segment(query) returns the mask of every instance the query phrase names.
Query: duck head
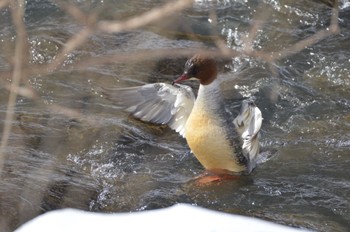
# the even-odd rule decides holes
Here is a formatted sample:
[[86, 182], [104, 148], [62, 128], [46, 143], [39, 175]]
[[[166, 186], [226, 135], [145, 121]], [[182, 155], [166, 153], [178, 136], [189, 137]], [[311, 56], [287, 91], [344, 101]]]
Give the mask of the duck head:
[[182, 82], [182, 81], [194, 78], [199, 80], [201, 85], [207, 85], [214, 81], [216, 79], [217, 75], [217, 66], [215, 60], [207, 56], [199, 54], [198, 54], [196, 55], [195, 55], [186, 62], [184, 71], [182, 75], [174, 81], [173, 80], [173, 84]]

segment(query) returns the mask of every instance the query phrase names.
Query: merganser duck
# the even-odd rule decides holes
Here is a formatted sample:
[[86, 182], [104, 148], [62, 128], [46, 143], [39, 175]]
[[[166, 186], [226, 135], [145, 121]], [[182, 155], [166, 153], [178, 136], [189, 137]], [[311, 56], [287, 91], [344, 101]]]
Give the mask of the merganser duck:
[[[195, 55], [186, 62], [183, 74], [171, 84], [163, 83], [146, 84], [142, 86], [125, 88], [111, 88], [105, 89], [104, 94], [111, 100], [135, 117], [145, 121], [160, 124], [166, 124], [185, 138], [192, 152], [198, 160], [208, 172], [216, 174], [227, 174], [250, 173], [256, 165], [257, 158], [259, 153], [259, 133], [262, 123], [262, 113], [252, 100], [243, 100], [241, 110], [237, 117], [232, 120], [225, 109], [224, 100], [220, 88], [220, 81], [217, 77], [217, 66], [215, 61], [211, 58], [200, 54]], [[178, 84], [179, 83], [192, 78], [199, 80], [200, 84], [196, 99], [192, 90], [189, 86]]]

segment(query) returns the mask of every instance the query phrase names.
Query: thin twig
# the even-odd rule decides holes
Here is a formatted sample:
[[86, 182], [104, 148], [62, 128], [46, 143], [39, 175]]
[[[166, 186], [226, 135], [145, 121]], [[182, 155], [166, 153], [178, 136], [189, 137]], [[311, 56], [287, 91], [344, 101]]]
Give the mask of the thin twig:
[[78, 33], [69, 39], [65, 44], [63, 49], [56, 57], [51, 64], [46, 67], [48, 73], [55, 71], [62, 63], [63, 63], [66, 58], [67, 55], [80, 46], [85, 42], [92, 33], [91, 29], [87, 27], [83, 29]]
[[131, 30], [139, 28], [146, 26], [163, 18], [165, 18], [175, 14], [181, 11], [190, 6], [193, 0], [179, 0], [174, 2], [168, 3], [161, 7], [150, 10], [145, 13], [125, 21], [119, 22], [100, 21], [97, 25], [98, 30], [109, 33], [114, 33], [124, 31]]
[[195, 55], [193, 54], [199, 53], [213, 57], [230, 58], [238, 54], [239, 53], [231, 49], [229, 54], [223, 54], [220, 49], [158, 49], [156, 50], [139, 50], [135, 52], [118, 53], [113, 55], [104, 55], [102, 56], [89, 58], [76, 63], [71, 65], [71, 67], [67, 65], [67, 68], [80, 69], [88, 68], [89, 67], [99, 65], [103, 65], [117, 63], [139, 62], [140, 61], [158, 59], [164, 58], [189, 57]]
[[76, 110], [62, 106], [58, 104], [45, 104], [43, 100], [37, 93], [35, 90], [27, 87], [12, 87], [11, 89], [11, 85], [6, 85], [5, 88], [17, 94], [18, 95], [25, 97], [34, 101], [38, 104], [44, 105], [46, 108], [57, 114], [57, 113], [62, 114], [68, 117], [86, 121], [87, 122], [91, 125], [95, 125], [99, 122], [93, 118], [82, 114], [77, 110]]
[[[229, 48], [223, 39], [218, 36], [216, 36], [214, 41], [215, 43], [215, 44], [224, 56], [232, 56], [231, 54], [233, 50]], [[216, 33], [217, 29], [218, 21], [217, 13], [216, 13], [215, 9], [211, 9], [209, 13], [209, 19], [211, 20], [212, 28], [212, 32], [213, 34]]]
[[292, 54], [298, 53], [306, 48], [311, 46], [331, 35], [339, 33], [340, 29], [339, 28], [338, 20], [339, 10], [338, 5], [338, 1], [336, 1], [334, 6], [332, 10], [332, 13], [331, 22], [329, 27], [323, 30], [321, 30], [317, 32], [313, 35], [305, 39], [298, 42], [290, 47], [276, 53], [277, 54], [273, 58], [274, 61], [284, 58]]
[[261, 13], [256, 14], [253, 19], [251, 25], [252, 25], [249, 31], [248, 36], [244, 38], [243, 42], [244, 46], [244, 52], [248, 53], [254, 50], [253, 45], [254, 39], [256, 38], [259, 31], [268, 20], [268, 18], [271, 14], [272, 8], [267, 8], [267, 6], [266, 5], [262, 3], [259, 8], [262, 8], [258, 11]]
[[88, 25], [89, 19], [90, 16], [87, 15], [80, 10], [77, 6], [72, 3], [64, 2], [56, 0], [54, 0], [54, 3], [58, 6], [64, 11], [71, 16], [78, 22], [83, 25]]
[[21, 79], [23, 75], [24, 57], [26, 46], [26, 42], [27, 36], [25, 26], [23, 21], [24, 9], [24, 0], [19, 0], [15, 1], [11, 1], [12, 19], [16, 27], [17, 37], [16, 36], [15, 59], [14, 68], [8, 102], [5, 120], [4, 123], [4, 127], [1, 140], [0, 151], [0, 171], [1, 173], [4, 161], [5, 152], [8, 142], [9, 137], [11, 132], [15, 106], [17, 97], [17, 92], [14, 90], [18, 88]]
[[[192, 54], [201, 53], [210, 56], [216, 57], [229, 58], [239, 55], [239, 52], [229, 49], [227, 50], [228, 52], [223, 53], [222, 50], [216, 49], [206, 49], [202, 48], [198, 49], [192, 49], [177, 48], [173, 49], [140, 50], [133, 52], [122, 52], [111, 55], [99, 55], [101, 56], [87, 58], [65, 66], [65, 69], [71, 70], [82, 69], [94, 66], [100, 65], [104, 65], [116, 63], [122, 63], [135, 62], [147, 60], [166, 58], [173, 57], [173, 58], [180, 57], [188, 57], [194, 55]], [[27, 70], [28, 74], [34, 76], [41, 75], [41, 76], [49, 74], [53, 71], [48, 69], [44, 66], [33, 66]], [[58, 67], [55, 71], [59, 71]], [[2, 75], [6, 75], [5, 71]]]
[[338, 24], [339, 10], [339, 0], [336, 0], [334, 3], [334, 5], [332, 9], [332, 13], [330, 27], [329, 26], [330, 31], [334, 33], [335, 34], [336, 34], [340, 33], [339, 22]]

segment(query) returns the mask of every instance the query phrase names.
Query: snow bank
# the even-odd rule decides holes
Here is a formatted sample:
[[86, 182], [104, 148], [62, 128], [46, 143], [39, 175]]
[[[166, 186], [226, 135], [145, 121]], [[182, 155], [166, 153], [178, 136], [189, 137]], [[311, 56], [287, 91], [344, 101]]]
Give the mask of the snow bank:
[[255, 232], [300, 232], [301, 230], [284, 226], [254, 218], [229, 214], [206, 209], [185, 204], [178, 204], [168, 208], [131, 213], [114, 213], [112, 214], [88, 212], [74, 209], [64, 209], [49, 212], [39, 216], [26, 223], [16, 230], [16, 232], [39, 232], [43, 231], [58, 232], [76, 232], [80, 231], [89, 232], [116, 231], [144, 231], [157, 232], [172, 231], [176, 232], [191, 231], [209, 232], [230, 231]]

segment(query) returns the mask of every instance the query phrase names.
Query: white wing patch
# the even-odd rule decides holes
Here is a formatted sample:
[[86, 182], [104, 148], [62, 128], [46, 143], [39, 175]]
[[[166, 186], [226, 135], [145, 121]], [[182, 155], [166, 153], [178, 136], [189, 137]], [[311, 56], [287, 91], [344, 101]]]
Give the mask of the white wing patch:
[[242, 103], [242, 107], [239, 115], [235, 118], [233, 122], [237, 131], [241, 137], [243, 143], [242, 146], [243, 155], [247, 158], [248, 162], [248, 173], [254, 168], [256, 164], [257, 156], [259, 153], [260, 144], [259, 146], [259, 133], [262, 123], [263, 118], [260, 109], [254, 104], [252, 100], [244, 100]]

